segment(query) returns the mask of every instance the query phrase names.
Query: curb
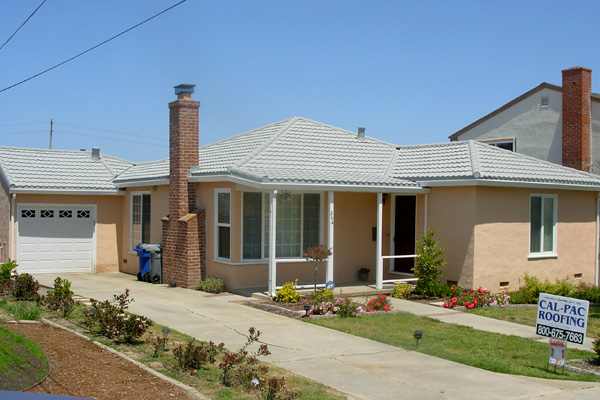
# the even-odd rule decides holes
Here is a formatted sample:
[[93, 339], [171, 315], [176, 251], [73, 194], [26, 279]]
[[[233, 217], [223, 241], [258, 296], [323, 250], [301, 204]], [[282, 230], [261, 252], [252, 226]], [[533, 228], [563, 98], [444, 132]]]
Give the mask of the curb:
[[210, 400], [209, 398], [204, 396], [195, 389], [181, 382], [164, 375], [116, 350], [92, 339], [80, 333], [49, 320], [42, 318], [41, 321], [47, 324], [64, 330], [74, 334], [88, 341], [93, 343], [106, 350], [134, 364], [145, 371], [173, 385], [185, 394], [194, 399], [201, 400]]

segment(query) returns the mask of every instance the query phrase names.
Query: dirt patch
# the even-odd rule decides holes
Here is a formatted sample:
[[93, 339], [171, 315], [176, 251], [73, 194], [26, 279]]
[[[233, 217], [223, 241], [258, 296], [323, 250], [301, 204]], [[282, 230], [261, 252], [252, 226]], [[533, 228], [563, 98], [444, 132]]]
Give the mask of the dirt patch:
[[68, 331], [45, 324], [2, 324], [7, 328], [36, 342], [43, 348], [51, 364], [51, 372], [47, 379], [39, 385], [33, 388], [28, 392], [48, 393], [83, 397], [101, 400], [175, 399], [189, 399], [189, 397], [173, 385], [151, 374], [132, 363]]

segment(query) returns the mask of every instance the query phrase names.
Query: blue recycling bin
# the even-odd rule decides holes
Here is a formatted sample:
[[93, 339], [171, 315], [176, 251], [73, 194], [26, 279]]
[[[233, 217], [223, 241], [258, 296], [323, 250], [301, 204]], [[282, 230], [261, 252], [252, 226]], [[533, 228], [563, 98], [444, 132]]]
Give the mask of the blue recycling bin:
[[143, 281], [150, 282], [150, 253], [139, 245], [137, 245], [134, 250], [135, 250], [138, 256], [139, 260], [139, 271], [137, 277], [139, 281]]

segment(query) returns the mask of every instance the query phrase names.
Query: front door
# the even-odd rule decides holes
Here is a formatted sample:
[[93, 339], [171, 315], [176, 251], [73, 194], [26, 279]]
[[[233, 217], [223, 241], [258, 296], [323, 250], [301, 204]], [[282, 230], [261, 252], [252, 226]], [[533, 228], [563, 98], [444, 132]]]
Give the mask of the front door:
[[[416, 212], [416, 196], [396, 196], [395, 211], [394, 253], [394, 255], [411, 255], [415, 254], [415, 234]], [[393, 272], [412, 273], [412, 269], [414, 265], [414, 258], [402, 258], [400, 259], [394, 259], [393, 266]]]

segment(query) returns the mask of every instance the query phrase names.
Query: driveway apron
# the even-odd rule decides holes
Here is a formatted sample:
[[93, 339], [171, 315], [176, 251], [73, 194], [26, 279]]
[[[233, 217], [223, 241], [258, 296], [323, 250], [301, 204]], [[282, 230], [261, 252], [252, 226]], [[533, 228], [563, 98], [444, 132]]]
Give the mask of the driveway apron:
[[[244, 344], [249, 327], [254, 327], [261, 331], [261, 341], [268, 344], [272, 354], [263, 360], [342, 391], [351, 399], [383, 399], [406, 398], [429, 399], [532, 399], [544, 397], [567, 399], [600, 399], [600, 383], [566, 382], [499, 374], [463, 365], [346, 334], [255, 309], [243, 304], [247, 298], [231, 294], [211, 295], [197, 291], [138, 282], [135, 276], [119, 273], [106, 274], [65, 274], [60, 276], [72, 282], [72, 290], [83, 297], [106, 300], [128, 288], [134, 301], [130, 306], [130, 311], [150, 318], [157, 323], [165, 325], [201, 340], [223, 342], [230, 349], [235, 349]], [[35, 277], [44, 286], [52, 287], [55, 275], [39, 275]]]

